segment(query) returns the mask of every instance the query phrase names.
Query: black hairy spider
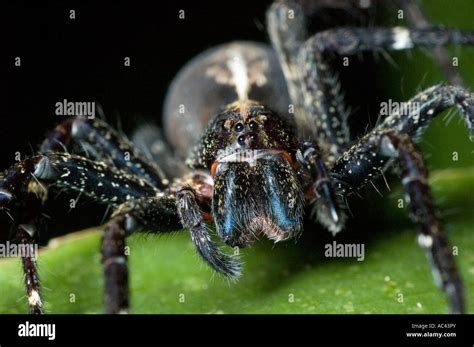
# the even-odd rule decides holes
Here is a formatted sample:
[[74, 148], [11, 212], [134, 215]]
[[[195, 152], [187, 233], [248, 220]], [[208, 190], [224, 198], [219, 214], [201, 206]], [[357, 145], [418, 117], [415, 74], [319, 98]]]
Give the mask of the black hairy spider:
[[[373, 50], [403, 50], [415, 47], [434, 47], [451, 43], [474, 44], [474, 33], [438, 27], [411, 29], [400, 27], [349, 27], [328, 29], [312, 35], [306, 32], [306, 19], [329, 4], [323, 1], [277, 1], [267, 10], [267, 28], [274, 50], [263, 44], [240, 42], [222, 45], [204, 52], [186, 65], [173, 82], [167, 96], [164, 115], [166, 137], [178, 157], [187, 156], [186, 167], [175, 160], [159, 132], [149, 127], [138, 130], [132, 143], [102, 120], [72, 117], [58, 125], [42, 144], [38, 153], [13, 165], [0, 176], [0, 207], [19, 211], [13, 227], [18, 241], [27, 245], [32, 243], [43, 203], [48, 197], [48, 191], [60, 189], [70, 194], [79, 192], [93, 202], [111, 207], [113, 212], [105, 227], [101, 249], [105, 280], [105, 303], [107, 313], [127, 313], [129, 306], [128, 271], [125, 251], [125, 238], [136, 231], [162, 233], [184, 228], [188, 230], [200, 256], [216, 271], [232, 278], [239, 277], [241, 270], [239, 259], [223, 253], [211, 238], [208, 227], [213, 222], [219, 239], [233, 247], [244, 247], [262, 236], [278, 242], [300, 235], [306, 210], [310, 207], [320, 224], [333, 233], [342, 231], [347, 217], [341, 203], [345, 197], [396, 166], [401, 170], [403, 187], [418, 234], [418, 240], [428, 257], [437, 283], [447, 295], [451, 312], [460, 313], [465, 311], [463, 287], [452, 253], [433, 204], [422, 155], [414, 143], [433, 119], [445, 109], [456, 106], [463, 116], [469, 129], [474, 131], [474, 95], [459, 86], [436, 85], [418, 94], [408, 101], [408, 111], [391, 113], [360, 139], [351, 138], [347, 122], [347, 112], [340, 93], [338, 79], [330, 64], [336, 56], [350, 56]], [[23, 265], [28, 302], [32, 313], [43, 313], [38, 275], [34, 258], [23, 257]], [[80, 144], [88, 156], [67, 153], [66, 146]]]

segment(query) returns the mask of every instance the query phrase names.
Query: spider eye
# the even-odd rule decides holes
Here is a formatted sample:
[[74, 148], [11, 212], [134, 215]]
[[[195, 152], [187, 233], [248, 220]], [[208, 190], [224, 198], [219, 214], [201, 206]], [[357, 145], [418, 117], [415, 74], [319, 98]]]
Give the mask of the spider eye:
[[258, 124], [254, 121], [251, 121], [249, 124], [249, 128], [252, 130], [256, 130], [258, 128]]
[[234, 129], [236, 132], [240, 132], [244, 130], [244, 125], [240, 122], [239, 122], [235, 124]]

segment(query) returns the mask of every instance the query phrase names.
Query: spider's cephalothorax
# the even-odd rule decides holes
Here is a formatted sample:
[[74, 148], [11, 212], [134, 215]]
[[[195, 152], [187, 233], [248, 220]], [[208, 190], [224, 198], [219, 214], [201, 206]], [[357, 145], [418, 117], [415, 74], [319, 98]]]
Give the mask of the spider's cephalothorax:
[[212, 213], [219, 236], [231, 246], [244, 246], [253, 241], [261, 234], [276, 241], [282, 241], [294, 236], [301, 230], [303, 211], [303, 194], [295, 167], [296, 159], [296, 150], [300, 147], [292, 128], [281, 117], [255, 101], [242, 100], [228, 105], [210, 124], [204, 135], [188, 162], [193, 169], [204, 168], [210, 170], [214, 180], [214, 192], [212, 200]]
[[[37, 228], [42, 219], [41, 205], [48, 197], [49, 190], [60, 190], [69, 194], [80, 194], [94, 203], [106, 205], [113, 210], [105, 229], [101, 248], [105, 279], [105, 309], [111, 313], [126, 312], [129, 306], [128, 273], [125, 240], [132, 232], [143, 231], [161, 233], [184, 228], [188, 230], [199, 254], [215, 270], [229, 277], [238, 277], [242, 271], [239, 259], [224, 253], [211, 238], [209, 226], [214, 225], [219, 238], [229, 245], [243, 247], [262, 236], [281, 242], [302, 233], [302, 220], [307, 215], [313, 216], [328, 230], [335, 234], [343, 229], [346, 217], [341, 203], [347, 195], [368, 184], [394, 167], [400, 169], [403, 187], [418, 234], [419, 245], [426, 251], [436, 282], [447, 295], [451, 312], [465, 312], [463, 287], [450, 247], [433, 203], [422, 156], [414, 143], [432, 120], [444, 110], [455, 106], [463, 116], [468, 128], [474, 132], [474, 95], [460, 86], [436, 85], [414, 96], [407, 104], [414, 106], [381, 118], [375, 127], [358, 139], [351, 137], [339, 83], [331, 64], [336, 55], [348, 56], [375, 50], [402, 50], [414, 47], [432, 47], [451, 43], [474, 44], [474, 33], [437, 27], [415, 28], [356, 27], [330, 28], [312, 35], [307, 32], [307, 20], [324, 12], [326, 6], [341, 11], [353, 11], [357, 1], [288, 1], [276, 1], [267, 11], [267, 28], [273, 48], [250, 42], [236, 42], [213, 48], [197, 56], [180, 71], [172, 83], [165, 101], [164, 118], [166, 141], [157, 128], [143, 127], [135, 133], [132, 143], [102, 120], [73, 117], [58, 125], [42, 144], [38, 154], [17, 163], [0, 175], [0, 209], [7, 209], [14, 218], [13, 229], [17, 242], [29, 245], [33, 242]], [[35, 258], [22, 257], [29, 308], [34, 313], [43, 313], [43, 307]], [[77, 144], [80, 153], [70, 154]]]

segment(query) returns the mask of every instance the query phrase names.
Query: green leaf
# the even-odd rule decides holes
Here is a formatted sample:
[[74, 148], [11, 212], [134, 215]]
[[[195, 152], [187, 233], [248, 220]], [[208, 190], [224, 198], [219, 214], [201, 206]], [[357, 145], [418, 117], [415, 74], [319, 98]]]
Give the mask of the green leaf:
[[[381, 205], [377, 213], [360, 212], [371, 205], [363, 204], [353, 219], [369, 219], [362, 224], [353, 223], [335, 239], [339, 242], [346, 235], [360, 242], [365, 244], [365, 260], [360, 262], [353, 258], [324, 258], [324, 244], [334, 239], [324, 230], [307, 229], [298, 243], [288, 242], [275, 245], [267, 241], [257, 242], [252, 248], [241, 250], [246, 267], [242, 278], [234, 284], [212, 273], [198, 257], [186, 232], [177, 233], [172, 236], [136, 235], [129, 238], [132, 312], [137, 313], [443, 313], [447, 311], [444, 295], [434, 285], [428, 264], [422, 251], [415, 242], [415, 233], [406, 216], [406, 208], [399, 209], [396, 204], [402, 193], [397, 190], [383, 198], [371, 193], [364, 201], [373, 201], [373, 205]], [[99, 313], [103, 311], [103, 283], [99, 252], [100, 231], [88, 230], [53, 240], [48, 247], [40, 252], [39, 263], [46, 308], [49, 313]], [[467, 288], [470, 312], [474, 312], [474, 259], [473, 214], [474, 168], [439, 171], [432, 175], [431, 182], [440, 210], [444, 212], [445, 227], [453, 245], [458, 248], [457, 260]], [[22, 282], [20, 259], [1, 259], [0, 264], [0, 313], [27, 313]], [[75, 302], [71, 302], [71, 294], [75, 295]]]

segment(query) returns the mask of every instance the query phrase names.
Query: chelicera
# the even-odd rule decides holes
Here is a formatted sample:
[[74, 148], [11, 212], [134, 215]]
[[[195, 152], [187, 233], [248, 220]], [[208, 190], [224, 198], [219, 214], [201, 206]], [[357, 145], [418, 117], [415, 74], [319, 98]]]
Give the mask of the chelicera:
[[[72, 117], [59, 124], [43, 142], [37, 154], [13, 165], [0, 176], [0, 208], [19, 209], [14, 225], [16, 239], [25, 244], [33, 243], [42, 205], [52, 191], [61, 189], [66, 194], [80, 193], [93, 203], [108, 205], [113, 211], [105, 227], [101, 248], [105, 279], [105, 304], [107, 313], [126, 313], [129, 308], [128, 272], [125, 245], [127, 236], [138, 231], [161, 233], [182, 229], [188, 230], [199, 254], [215, 271], [235, 279], [242, 273], [239, 258], [225, 254], [211, 237], [210, 226], [214, 226], [219, 240], [233, 247], [244, 247], [264, 236], [276, 242], [295, 238], [303, 231], [303, 220], [311, 209], [321, 225], [334, 234], [343, 229], [347, 218], [343, 202], [345, 197], [396, 166], [401, 170], [403, 187], [418, 234], [419, 243], [426, 252], [439, 286], [447, 295], [451, 312], [465, 312], [462, 283], [433, 203], [427, 179], [428, 173], [415, 143], [431, 120], [447, 108], [457, 107], [470, 130], [474, 130], [474, 95], [462, 88], [448, 85], [436, 85], [414, 96], [408, 103], [418, 106], [406, 114], [394, 113], [384, 118], [362, 138], [354, 139], [351, 135], [337, 77], [329, 64], [335, 56], [350, 56], [375, 49], [400, 50], [423, 46], [432, 47], [451, 43], [474, 44], [474, 33], [436, 27], [419, 29], [374, 27], [333, 28], [311, 35], [306, 32], [306, 21], [315, 8], [304, 1], [277, 1], [267, 11], [267, 27], [273, 48], [254, 42], [236, 42], [219, 46], [204, 52], [185, 66], [170, 86], [164, 109], [165, 137], [158, 130], [148, 127], [138, 129], [131, 142], [102, 120]], [[43, 313], [43, 308], [35, 259], [24, 257], [23, 263], [28, 301], [32, 313]], [[65, 149], [78, 144], [85, 151], [72, 154]]]

